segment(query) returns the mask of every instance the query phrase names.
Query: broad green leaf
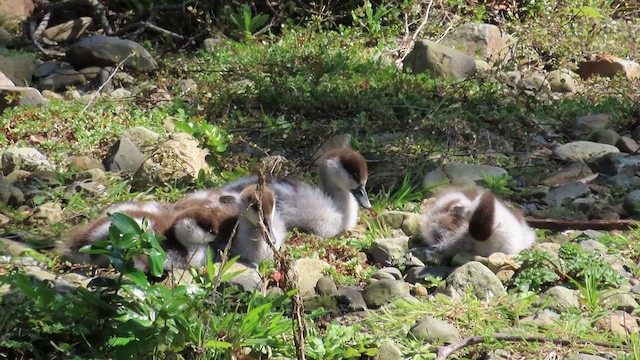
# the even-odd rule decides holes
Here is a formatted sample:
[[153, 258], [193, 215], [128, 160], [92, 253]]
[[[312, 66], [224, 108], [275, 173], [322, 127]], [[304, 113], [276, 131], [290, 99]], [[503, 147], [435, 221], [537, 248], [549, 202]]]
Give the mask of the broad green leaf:
[[132, 280], [135, 285], [145, 288], [149, 286], [148, 280], [145, 274], [141, 271], [137, 269], [134, 269], [126, 274], [127, 277], [131, 280]]
[[111, 346], [122, 346], [127, 344], [131, 342], [131, 341], [135, 341], [137, 339], [134, 337], [113, 337], [115, 338], [110, 338], [107, 343]]
[[234, 345], [233, 344], [228, 342], [216, 340], [211, 340], [206, 343], [205, 344], [205, 348], [222, 348], [220, 349], [230, 348]]
[[579, 15], [591, 18], [603, 18], [604, 16], [596, 9], [592, 7], [588, 6], [580, 6], [582, 7], [572, 9], [572, 13], [575, 15]]
[[113, 213], [109, 215], [111, 222], [111, 226], [115, 226], [123, 234], [140, 234], [142, 231], [140, 227], [136, 221], [132, 218], [126, 214], [122, 213]]

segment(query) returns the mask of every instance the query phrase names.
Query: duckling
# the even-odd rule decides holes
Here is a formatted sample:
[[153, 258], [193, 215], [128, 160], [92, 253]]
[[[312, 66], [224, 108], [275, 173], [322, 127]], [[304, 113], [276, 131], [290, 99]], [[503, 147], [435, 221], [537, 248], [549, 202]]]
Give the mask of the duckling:
[[490, 192], [477, 188], [449, 191], [435, 198], [429, 209], [421, 218], [421, 235], [418, 241], [421, 246], [410, 250], [419, 259], [426, 262], [447, 261], [457, 253], [462, 252], [467, 252], [482, 256], [488, 256], [493, 253], [500, 252], [507, 254], [516, 254], [532, 245], [536, 239], [535, 232], [528, 225], [521, 212], [501, 201]]
[[[107, 256], [80, 253], [79, 250], [86, 245], [100, 241], [106, 241], [109, 237], [109, 229], [111, 225], [111, 220], [108, 214], [115, 213], [123, 213], [128, 215], [134, 219], [141, 227], [146, 220], [146, 228], [161, 236], [172, 225], [174, 220], [173, 213], [167, 206], [162, 203], [154, 201], [148, 202], [125, 202], [114, 205], [110, 207], [97, 219], [84, 226], [73, 231], [59, 243], [57, 248], [58, 252], [64, 255], [70, 260], [78, 263], [83, 262], [105, 267], [109, 265], [109, 261]], [[140, 257], [133, 260], [136, 268], [143, 270], [147, 268], [146, 257]]]
[[[366, 208], [372, 207], [365, 188], [368, 176], [366, 161], [358, 152], [348, 148], [342, 148], [327, 152], [318, 161], [318, 172], [321, 186], [317, 187], [295, 179], [287, 178], [271, 178], [268, 183], [275, 193], [277, 201], [277, 211], [284, 222], [287, 230], [297, 229], [314, 234], [323, 238], [333, 237], [343, 231], [353, 228], [357, 224], [359, 209], [359, 204]], [[223, 189], [232, 191], [257, 182], [257, 175], [238, 180], [223, 187]]]

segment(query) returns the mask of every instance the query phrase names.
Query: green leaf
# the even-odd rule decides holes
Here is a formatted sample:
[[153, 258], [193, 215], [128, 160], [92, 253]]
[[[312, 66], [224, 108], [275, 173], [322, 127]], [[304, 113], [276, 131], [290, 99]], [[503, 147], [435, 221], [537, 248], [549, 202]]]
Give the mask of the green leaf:
[[132, 218], [126, 214], [122, 213], [114, 213], [109, 215], [111, 222], [111, 226], [112, 226], [119, 230], [121, 234], [125, 235], [130, 234], [138, 234], [142, 233], [142, 230], [136, 221]]
[[137, 339], [134, 337], [113, 337], [115, 338], [110, 338], [107, 343], [111, 346], [122, 346], [126, 345], [132, 341], [134, 341]]
[[228, 342], [215, 340], [211, 340], [206, 343], [205, 344], [205, 348], [216, 348], [223, 349], [230, 348], [234, 345], [233, 344]]
[[265, 25], [266, 22], [268, 21], [269, 17], [267, 14], [261, 14], [252, 18], [250, 26], [250, 30], [253, 34], [254, 33], [260, 28]]
[[135, 269], [125, 274], [129, 279], [133, 281], [134, 284], [141, 287], [146, 288], [149, 286], [148, 280], [145, 274], [141, 271], [137, 269]]
[[159, 277], [163, 274], [164, 270], [163, 264], [167, 256], [166, 253], [158, 251], [158, 249], [151, 249], [148, 256], [150, 269], [150, 273], [154, 276]]
[[604, 17], [599, 11], [592, 7], [588, 6], [583, 6], [581, 7], [572, 9], [572, 13], [575, 15], [579, 15], [591, 18], [604, 18]]
[[360, 357], [360, 352], [355, 349], [351, 347], [348, 347], [344, 352], [343, 357], [345, 358], [349, 358]]

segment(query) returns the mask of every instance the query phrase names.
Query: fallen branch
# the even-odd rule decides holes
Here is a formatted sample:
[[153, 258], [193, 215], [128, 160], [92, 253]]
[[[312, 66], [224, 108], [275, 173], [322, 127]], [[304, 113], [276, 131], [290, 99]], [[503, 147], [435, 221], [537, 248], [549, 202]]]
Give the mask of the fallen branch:
[[534, 218], [528, 217], [526, 220], [530, 226], [537, 228], [557, 231], [566, 230], [585, 230], [589, 229], [594, 230], [603, 230], [607, 231], [616, 230], [628, 230], [631, 228], [638, 228], [640, 224], [638, 220], [577, 220], [563, 219], [541, 218]]
[[500, 333], [496, 333], [491, 336], [486, 338], [483, 336], [474, 336], [466, 338], [456, 343], [444, 346], [439, 349], [435, 360], [445, 360], [450, 355], [457, 351], [466, 347], [486, 342], [486, 340], [495, 340], [511, 342], [534, 342], [538, 343], [549, 342], [560, 345], [564, 345], [579, 344], [584, 345], [591, 344], [597, 346], [611, 348], [621, 348], [625, 345], [605, 342], [581, 339], [554, 338], [542, 337], [526, 337], [515, 335]]

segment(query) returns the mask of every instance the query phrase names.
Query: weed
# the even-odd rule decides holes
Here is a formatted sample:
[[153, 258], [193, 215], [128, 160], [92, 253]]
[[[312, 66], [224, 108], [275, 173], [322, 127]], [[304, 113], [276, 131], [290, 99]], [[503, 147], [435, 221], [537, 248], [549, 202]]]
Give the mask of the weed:
[[251, 9], [250, 4], [243, 4], [240, 12], [235, 14], [230, 15], [231, 21], [236, 25], [236, 29], [243, 34], [245, 40], [251, 39], [258, 30], [263, 27], [269, 18], [269, 16], [265, 14], [258, 14], [254, 16]]
[[508, 197], [514, 194], [513, 190], [510, 189], [510, 186], [513, 180], [510, 175], [505, 175], [501, 176], [483, 176], [483, 182], [486, 188], [493, 193], [499, 196], [504, 197]]

